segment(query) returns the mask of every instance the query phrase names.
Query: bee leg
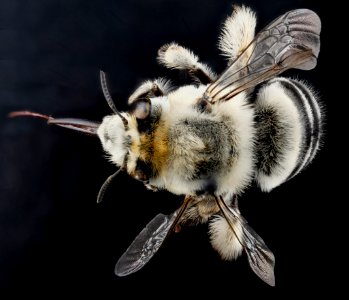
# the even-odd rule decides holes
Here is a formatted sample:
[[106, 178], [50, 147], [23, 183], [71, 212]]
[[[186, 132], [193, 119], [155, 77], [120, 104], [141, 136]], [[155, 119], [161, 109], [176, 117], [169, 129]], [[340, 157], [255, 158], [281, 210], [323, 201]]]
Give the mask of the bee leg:
[[141, 84], [131, 95], [128, 100], [128, 104], [132, 104], [140, 100], [145, 100], [145, 99], [149, 100], [149, 98], [161, 96], [166, 95], [171, 91], [171, 85], [169, 81], [163, 78], [157, 78], [159, 79], [152, 80], [148, 80]]
[[157, 192], [158, 190], [158, 188], [157, 187], [152, 185], [147, 182], [144, 182], [144, 186], [149, 190], [154, 191], [152, 192]]
[[207, 223], [210, 217], [219, 212], [219, 208], [216, 203], [214, 197], [210, 195], [206, 195], [202, 196], [191, 196], [191, 201], [187, 209], [183, 214], [181, 221], [182, 224], [189, 225], [195, 225]]
[[129, 112], [133, 115], [139, 120], [144, 121], [149, 120], [151, 109], [151, 103], [150, 98], [160, 97], [169, 93], [172, 89], [169, 81], [163, 78], [159, 78], [152, 81], [148, 80], [142, 83], [131, 95], [128, 100], [129, 108]]
[[237, 195], [233, 195], [231, 202], [231, 206], [233, 210], [234, 209], [237, 213], [241, 215], [238, 204], [238, 199]]
[[207, 65], [200, 62], [198, 57], [191, 51], [181, 46], [176, 43], [169, 43], [171, 44], [166, 44], [159, 49], [157, 58], [159, 63], [163, 65], [168, 68], [173, 69], [183, 70], [187, 71], [191, 78], [203, 84], [207, 84], [213, 82], [218, 76]]
[[[243, 6], [242, 7], [234, 5], [233, 7], [234, 9], [231, 15], [225, 20], [219, 40], [219, 48], [224, 56], [229, 60], [228, 64], [231, 65], [236, 58], [247, 48], [253, 39], [255, 34], [256, 20], [256, 15], [250, 8]], [[246, 53], [246, 62], [251, 54], [251, 53]], [[245, 52], [251, 52], [250, 50]]]
[[176, 233], [182, 232], [181, 231], [182, 228], [180, 224], [176, 224], [174, 230], [175, 234]]

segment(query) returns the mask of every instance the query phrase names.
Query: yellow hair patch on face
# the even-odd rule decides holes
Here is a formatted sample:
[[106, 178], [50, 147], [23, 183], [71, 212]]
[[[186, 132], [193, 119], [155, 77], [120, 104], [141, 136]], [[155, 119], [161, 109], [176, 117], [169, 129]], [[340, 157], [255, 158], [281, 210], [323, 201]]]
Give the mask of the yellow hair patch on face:
[[169, 153], [168, 142], [168, 128], [164, 126], [160, 126], [156, 129], [153, 141], [154, 148], [153, 159], [153, 163], [154, 169], [160, 172], [162, 168], [166, 167]]
[[138, 126], [136, 118], [132, 115], [129, 120], [129, 130], [127, 131], [127, 135], [129, 135], [131, 139], [131, 144], [129, 152], [129, 156], [127, 166], [127, 171], [130, 173], [134, 171], [136, 167], [137, 163], [137, 159], [140, 157], [140, 153], [141, 143], [140, 136], [138, 130]]
[[140, 159], [152, 165], [153, 172], [158, 173], [162, 168], [166, 167], [169, 150], [168, 147], [168, 130], [166, 126], [160, 125], [155, 128], [151, 133], [145, 133], [140, 136], [140, 141], [138, 151]]

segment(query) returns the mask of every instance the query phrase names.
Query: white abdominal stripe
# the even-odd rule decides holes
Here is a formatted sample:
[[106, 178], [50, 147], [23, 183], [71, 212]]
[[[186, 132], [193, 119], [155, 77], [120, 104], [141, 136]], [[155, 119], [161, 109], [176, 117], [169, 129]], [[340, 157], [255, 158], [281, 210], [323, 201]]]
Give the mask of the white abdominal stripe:
[[292, 79], [282, 78], [276, 78], [271, 80], [261, 88], [256, 100], [257, 132], [257, 172], [256, 179], [262, 190], [269, 191], [286, 181], [292, 178], [300, 172], [311, 162], [319, 148], [322, 134], [322, 117], [321, 108], [312, 90], [303, 82]]

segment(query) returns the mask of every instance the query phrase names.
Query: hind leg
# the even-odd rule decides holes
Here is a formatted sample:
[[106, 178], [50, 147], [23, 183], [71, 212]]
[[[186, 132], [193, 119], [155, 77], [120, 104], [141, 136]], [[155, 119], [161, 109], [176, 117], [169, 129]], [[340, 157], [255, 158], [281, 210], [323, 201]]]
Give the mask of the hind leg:
[[[228, 60], [229, 65], [243, 52], [253, 39], [255, 34], [256, 18], [255, 13], [251, 9], [244, 6], [240, 7], [238, 6], [234, 6], [234, 9], [231, 15], [226, 20], [224, 23], [221, 34], [219, 38], [219, 48], [222, 52], [223, 56], [225, 56]], [[246, 55], [245, 63], [250, 56], [252, 49], [243, 55]]]

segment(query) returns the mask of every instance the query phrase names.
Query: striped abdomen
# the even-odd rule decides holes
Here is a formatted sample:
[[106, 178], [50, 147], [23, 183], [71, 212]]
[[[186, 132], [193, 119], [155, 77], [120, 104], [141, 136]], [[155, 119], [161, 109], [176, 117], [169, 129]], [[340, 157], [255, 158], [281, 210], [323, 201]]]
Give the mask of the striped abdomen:
[[314, 157], [319, 147], [321, 138], [322, 120], [323, 116], [318, 102], [312, 90], [302, 82], [295, 80], [283, 78], [277, 78], [270, 81], [262, 87], [257, 97], [256, 104], [256, 119], [257, 135], [256, 139], [257, 169], [256, 179], [262, 190], [269, 191], [284, 182], [290, 179], [296, 175], [310, 163]]

